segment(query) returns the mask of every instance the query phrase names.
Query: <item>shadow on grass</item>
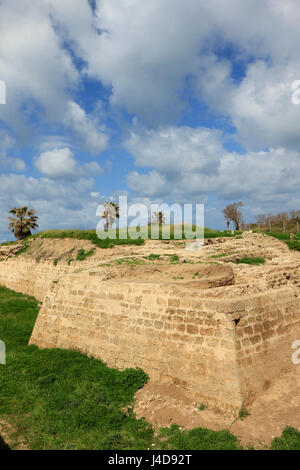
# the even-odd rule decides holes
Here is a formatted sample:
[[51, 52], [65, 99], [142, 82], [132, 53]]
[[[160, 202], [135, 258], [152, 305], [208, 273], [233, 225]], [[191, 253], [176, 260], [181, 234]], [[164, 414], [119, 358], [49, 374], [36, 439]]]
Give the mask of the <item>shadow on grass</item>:
[[0, 451], [5, 450], [10, 450], [10, 448], [5, 442], [0, 435]]

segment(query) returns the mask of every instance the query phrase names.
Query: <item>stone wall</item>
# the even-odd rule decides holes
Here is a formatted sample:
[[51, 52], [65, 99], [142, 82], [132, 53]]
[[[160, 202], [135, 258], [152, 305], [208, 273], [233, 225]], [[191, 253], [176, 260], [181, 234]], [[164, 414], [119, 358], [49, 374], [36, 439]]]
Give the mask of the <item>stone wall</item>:
[[37, 262], [32, 259], [20, 256], [8, 259], [7, 261], [0, 261], [0, 284], [17, 292], [21, 292], [33, 296], [42, 302], [51, 283], [62, 275], [71, 271], [70, 267], [66, 264], [57, 266], [54, 267], [53, 260]]
[[295, 366], [291, 362], [291, 343], [300, 337], [299, 277], [288, 274], [282, 283], [282, 276], [266, 277], [266, 284], [252, 290], [238, 285], [231, 285], [201, 290], [199, 286], [162, 282], [141, 282], [137, 279], [111, 279], [103, 269], [77, 272], [66, 264], [54, 266], [52, 261], [39, 263], [22, 257], [16, 257], [0, 263], [0, 284], [17, 291], [32, 295], [43, 302], [30, 342], [40, 347], [72, 348], [101, 359], [109, 365], [122, 369], [126, 367], [142, 367], [153, 380], [181, 385], [200, 403], [226, 410], [238, 410], [244, 402], [249, 402], [272, 383], [283, 372]]
[[240, 408], [242, 401], [239, 385], [235, 343], [235, 324], [229, 316], [209, 311], [202, 301], [200, 293], [164, 283], [151, 283], [108, 281], [86, 272], [67, 276], [52, 285], [45, 299], [29, 343], [43, 347], [56, 347], [74, 349], [101, 359], [109, 365], [118, 368], [141, 366], [154, 380], [180, 385], [188, 389], [195, 398], [210, 405], [225, 408]]

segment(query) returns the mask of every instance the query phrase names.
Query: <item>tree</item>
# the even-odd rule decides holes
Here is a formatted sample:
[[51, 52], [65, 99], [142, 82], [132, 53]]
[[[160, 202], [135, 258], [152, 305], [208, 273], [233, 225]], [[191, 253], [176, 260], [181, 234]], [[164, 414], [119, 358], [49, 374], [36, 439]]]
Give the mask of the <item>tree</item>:
[[224, 211], [222, 211], [227, 224], [227, 231], [229, 231], [231, 218], [230, 215], [230, 210], [229, 206], [227, 206], [222, 210]]
[[243, 222], [242, 217], [242, 213], [238, 209], [243, 206], [243, 202], [236, 202], [238, 203], [233, 203], [226, 206], [223, 210], [223, 214], [225, 219], [227, 223], [227, 230], [229, 230], [229, 225], [231, 221], [232, 221], [235, 227], [235, 230], [240, 230], [240, 228]]
[[32, 234], [31, 233], [31, 230], [38, 228], [36, 212], [33, 210], [29, 210], [27, 206], [20, 208], [13, 208], [8, 212], [13, 215], [13, 217], [9, 216], [8, 219], [10, 221], [8, 229], [12, 231], [17, 239], [21, 240]]
[[291, 211], [290, 215], [292, 220], [294, 220], [296, 223], [297, 230], [296, 228], [297, 233], [299, 233], [300, 213], [299, 209], [298, 211]]
[[119, 205], [116, 203], [110, 202], [106, 202], [103, 206], [103, 211], [101, 216], [105, 221], [105, 230], [107, 231], [115, 223], [116, 219], [119, 219]]
[[153, 223], [161, 225], [165, 223], [166, 219], [165, 215], [161, 211], [159, 212], [154, 212], [152, 216], [152, 219]]
[[260, 229], [266, 225], [266, 216], [263, 214], [259, 214], [261, 215], [256, 216], [257, 224], [259, 230], [260, 232]]
[[270, 232], [272, 232], [272, 223], [274, 220], [274, 216], [270, 213], [268, 213], [265, 218], [266, 224], [268, 225], [269, 231]]
[[288, 222], [289, 218], [288, 213], [286, 212], [282, 212], [278, 214], [277, 215], [276, 217], [278, 222], [282, 224], [283, 230], [284, 233], [286, 230], [286, 226]]

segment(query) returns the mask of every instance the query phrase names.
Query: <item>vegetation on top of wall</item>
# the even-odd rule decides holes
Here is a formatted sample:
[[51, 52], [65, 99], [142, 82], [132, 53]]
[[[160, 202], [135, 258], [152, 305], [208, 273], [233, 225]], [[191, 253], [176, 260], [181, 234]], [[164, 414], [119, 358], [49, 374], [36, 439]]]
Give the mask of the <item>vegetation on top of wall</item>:
[[[22, 241], [7, 241], [1, 244], [1, 246], [19, 244], [36, 238], [47, 239], [64, 239], [68, 238], [82, 240], [88, 240], [96, 246], [100, 248], [110, 248], [116, 245], [140, 245], [144, 244], [144, 239], [142, 238], [132, 239], [129, 234], [127, 239], [118, 238], [123, 235], [126, 229], [116, 230], [116, 234], [117, 238], [111, 238], [99, 239], [95, 230], [83, 230], [71, 229], [69, 230], [48, 230], [36, 233], [27, 237]], [[231, 231], [224, 231], [212, 230], [208, 228], [204, 228], [204, 238], [233, 237], [239, 236], [242, 232], [238, 231], [231, 233]], [[170, 240], [175, 240], [175, 232], [178, 233], [178, 228], [174, 230], [174, 226], [170, 225]], [[163, 233], [161, 227], [159, 230], [159, 235], [158, 239], [163, 240]], [[182, 238], [184, 241], [185, 237], [183, 231], [182, 232]], [[149, 239], [151, 235], [150, 228], [149, 228]], [[195, 230], [196, 226], [193, 226], [193, 230]]]
[[[68, 238], [82, 240], [87, 240], [91, 242], [96, 246], [100, 248], [110, 248], [116, 245], [132, 244], [137, 245], [142, 245], [144, 242], [144, 240], [140, 238], [134, 240], [130, 238], [126, 239], [122, 239], [118, 238], [114, 239], [111, 238], [99, 239], [97, 235], [96, 230], [48, 230], [41, 232], [37, 233], [29, 237], [34, 239], [39, 237], [43, 239], [47, 238], [54, 239], [64, 239]], [[118, 236], [118, 230], [117, 232], [117, 238]]]

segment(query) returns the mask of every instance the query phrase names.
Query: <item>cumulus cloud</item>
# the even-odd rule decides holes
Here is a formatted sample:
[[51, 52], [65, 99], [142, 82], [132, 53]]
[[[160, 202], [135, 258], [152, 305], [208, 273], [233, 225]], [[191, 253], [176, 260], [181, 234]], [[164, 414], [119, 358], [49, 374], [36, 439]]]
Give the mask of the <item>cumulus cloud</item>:
[[[0, 177], [0, 208], [1, 214], [7, 214], [10, 208], [15, 206], [20, 207], [26, 205], [36, 210], [39, 217], [39, 228], [42, 230], [50, 228], [68, 228], [72, 227], [85, 228], [95, 228], [99, 220], [96, 216], [96, 209], [99, 203], [93, 199], [90, 194], [93, 188], [94, 184], [93, 180], [84, 178], [71, 182], [67, 185], [62, 181], [52, 180], [45, 178], [41, 178], [27, 177], [23, 175], [10, 174], [6, 175], [1, 174]], [[8, 237], [7, 224], [6, 218], [2, 217], [0, 221], [0, 237], [2, 240]]]
[[22, 159], [13, 157], [10, 154], [13, 150], [15, 146], [16, 142], [9, 134], [4, 131], [0, 131], [0, 166], [3, 168], [10, 167], [19, 172], [25, 171], [26, 165]]
[[99, 164], [99, 163], [95, 161], [93, 161], [86, 163], [84, 166], [86, 170], [90, 173], [95, 175], [99, 175], [103, 174], [103, 170]]
[[35, 161], [35, 166], [39, 171], [41, 173], [47, 177], [53, 179], [77, 179], [82, 175], [82, 171], [79, 167], [75, 159], [72, 151], [68, 148], [64, 148], [60, 149], [55, 149], [40, 154]]
[[[97, 0], [95, 17], [87, 10], [82, 11], [82, 25], [72, 12], [68, 17], [69, 2], [51, 2], [57, 20], [62, 26], [66, 36], [73, 41], [75, 50], [86, 62], [86, 73], [111, 87], [111, 104], [123, 107], [149, 124], [175, 123], [186, 104], [182, 99], [182, 92], [188, 86], [209, 104], [231, 116], [232, 100], [237, 89], [241, 95], [249, 80], [254, 85], [257, 77], [251, 75], [251, 64], [262, 61], [267, 64], [263, 87], [274, 86], [273, 67], [279, 80], [286, 85], [288, 70], [296, 73], [299, 68], [299, 55], [295, 46], [300, 40], [299, 28], [300, 8], [297, 0], [225, 0], [212, 0], [208, 2], [196, 0], [150, 0], [146, 3], [139, 0]], [[240, 90], [232, 75], [232, 68], [237, 63], [245, 68], [246, 82]], [[228, 59], [223, 58], [221, 47], [232, 51]], [[252, 99], [259, 102], [261, 91], [253, 94]], [[238, 126], [243, 124], [237, 115], [234, 124]], [[273, 101], [273, 95], [268, 97]]]
[[192, 129], [187, 127], [181, 128], [170, 127], [165, 129], [148, 131], [147, 135], [141, 134], [133, 134], [125, 143], [126, 148], [130, 151], [135, 158], [138, 166], [148, 167], [151, 163], [152, 170], [147, 173], [131, 172], [128, 176], [128, 183], [131, 189], [146, 197], [164, 197], [169, 199], [186, 201], [197, 200], [201, 203], [207, 194], [214, 195], [226, 200], [237, 198], [271, 204], [273, 200], [278, 202], [287, 198], [299, 197], [300, 177], [298, 170], [300, 158], [299, 151], [280, 148], [257, 152], [250, 152], [243, 154], [228, 151], [224, 148], [221, 134], [214, 130], [203, 128]]
[[1, 79], [5, 81], [7, 90], [6, 105], [0, 107], [0, 118], [19, 134], [24, 134], [27, 122], [31, 119], [34, 105], [39, 106], [37, 111], [40, 115], [42, 110], [50, 120], [57, 120], [63, 113], [67, 99], [66, 89], [74, 87], [78, 82], [79, 76], [78, 72], [66, 50], [62, 47], [61, 40], [54, 30], [46, 3], [35, 0], [25, 0], [20, 3], [18, 0], [0, 2], [0, 22], [1, 36], [0, 53]]
[[93, 155], [99, 154], [101, 152], [107, 147], [108, 142], [108, 138], [104, 131], [104, 128], [97, 123], [96, 120], [87, 115], [85, 112], [77, 103], [72, 101], [68, 102], [67, 109], [64, 120], [65, 124], [73, 130], [83, 149], [88, 150]]
[[[212, 193], [222, 198], [246, 198], [255, 207], [264, 204], [289, 204], [292, 199], [299, 202], [298, 179], [300, 132], [300, 107], [291, 103], [292, 81], [299, 79], [300, 59], [297, 47], [300, 39], [300, 6], [298, 0], [202, 0], [95, 0], [95, 10], [91, 9], [91, 2], [79, 0], [22, 0], [0, 1], [0, 27], [1, 31], [0, 60], [1, 79], [7, 84], [7, 105], [0, 107], [0, 119], [9, 133], [0, 146], [1, 165], [23, 171], [25, 162], [17, 158], [10, 135], [12, 129], [19, 138], [39, 130], [45, 138], [45, 126], [56, 135], [44, 139], [34, 165], [47, 179], [47, 189], [53, 183], [87, 181], [87, 174], [100, 174], [102, 170], [97, 161], [79, 163], [73, 155], [80, 149], [96, 156], [108, 148], [108, 132], [104, 125], [106, 114], [96, 106], [95, 113], [77, 94], [86, 78], [100, 85], [109, 98], [111, 118], [125, 111], [128, 129], [132, 125], [132, 131], [124, 146], [135, 158], [137, 169], [128, 175], [128, 185], [143, 197], [199, 198]], [[220, 131], [200, 127], [204, 107], [211, 110], [214, 122], [230, 124], [246, 154], [226, 150]], [[181, 117], [188, 115], [191, 102], [200, 122], [197, 129], [182, 125]], [[59, 129], [64, 131], [64, 136], [59, 136]]]
[[71, 181], [77, 180], [89, 174], [94, 175], [99, 175], [103, 173], [101, 166], [95, 161], [91, 161], [81, 165], [76, 159], [72, 150], [68, 148], [55, 148], [40, 154], [34, 161], [35, 166], [39, 172], [49, 179]]

